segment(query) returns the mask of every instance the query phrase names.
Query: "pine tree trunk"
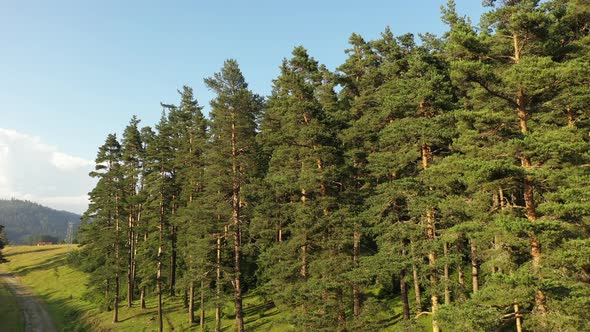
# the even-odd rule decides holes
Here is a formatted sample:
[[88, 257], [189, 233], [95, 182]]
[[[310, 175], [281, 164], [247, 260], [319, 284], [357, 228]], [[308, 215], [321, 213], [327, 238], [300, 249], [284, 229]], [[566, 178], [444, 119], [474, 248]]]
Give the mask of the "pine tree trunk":
[[[159, 244], [157, 256], [157, 273], [156, 284], [158, 300], [158, 306], [157, 310], [158, 314], [158, 331], [161, 332], [163, 331], [163, 319], [162, 296], [162, 282], [161, 278], [162, 274], [162, 266], [163, 244], [164, 238], [163, 234], [164, 224], [164, 206], [162, 201], [160, 201], [159, 229]], [[161, 200], [165, 198], [161, 197]]]
[[158, 311], [158, 331], [161, 332], [163, 331], [163, 318], [162, 297], [162, 290], [161, 277], [160, 279], [161, 273], [161, 262], [158, 262], [157, 284], [158, 304], [157, 313]]
[[302, 264], [300, 270], [300, 274], [303, 279], [306, 279], [307, 277], [307, 244], [305, 244], [301, 246], [301, 256]]
[[514, 309], [516, 324], [516, 328], [517, 332], [522, 332], [522, 320], [521, 315], [519, 311], [519, 307], [517, 303], [515, 301], [514, 305]]
[[567, 110], [568, 127], [570, 128], [574, 128], [575, 126], [575, 115], [573, 109], [571, 108], [573, 107], [567, 106], [566, 110]]
[[338, 308], [337, 321], [338, 319], [338, 332], [342, 332], [346, 331], [346, 319], [345, 312], [342, 305], [343, 293], [341, 288], [337, 288], [336, 291], [336, 300]]
[[[434, 316], [437, 314], [439, 306], [439, 296], [436, 288], [438, 281], [436, 267], [436, 252], [432, 249], [428, 255], [429, 266], [430, 270], [431, 298], [432, 313], [433, 317], [432, 324], [432, 328], [433, 332], [440, 332], [440, 328]], [[431, 208], [427, 211], [426, 222], [427, 241], [434, 241], [436, 236], [435, 221], [435, 213], [433, 208]], [[430, 161], [432, 158], [432, 152], [431, 147], [424, 143], [421, 148], [422, 162], [424, 170], [428, 169]]]
[[[303, 279], [307, 279], [307, 248], [308, 250], [307, 243], [307, 237], [305, 232], [304, 230], [305, 235], [304, 233], [303, 245], [299, 248], [301, 248], [301, 256], [302, 264], [300, 270], [300, 274]], [[305, 205], [306, 203], [307, 198], [307, 194], [306, 190], [302, 188], [301, 191], [301, 199], [302, 205]]]
[[217, 257], [216, 262], [216, 294], [215, 323], [215, 332], [221, 332], [221, 238], [222, 234], [218, 232], [217, 237], [217, 242], [216, 253]]
[[[355, 318], [360, 315], [361, 305], [361, 294], [357, 283], [353, 283], [352, 287], [353, 293], [353, 313]], [[355, 231], [353, 235], [353, 265], [354, 269], [358, 269], [358, 263], [360, 252], [360, 241], [361, 235], [359, 231]]]
[[417, 269], [415, 262], [415, 258], [412, 241], [410, 245], [411, 251], [412, 268], [413, 276], [413, 282], [415, 294], [416, 306], [416, 312], [418, 313], [422, 312], [422, 301], [420, 285], [418, 272]]
[[191, 281], [188, 292], [188, 309], [189, 319], [189, 323], [191, 326], [194, 322], [194, 281]]
[[177, 238], [177, 230], [176, 226], [172, 226], [171, 229], [172, 232], [171, 237], [171, 244], [172, 244], [171, 248], [170, 263], [170, 282], [169, 293], [171, 297], [177, 296], [175, 290], [176, 280], [177, 258], [177, 250], [176, 246]]
[[237, 132], [235, 120], [235, 113], [232, 113], [231, 136], [232, 162], [232, 173], [233, 177], [232, 182], [232, 206], [233, 208], [232, 219], [234, 230], [234, 289], [235, 307], [236, 323], [238, 332], [244, 332], [244, 327], [242, 307], [241, 271], [240, 267], [241, 259], [241, 243], [240, 238], [241, 234], [240, 227], [240, 179], [241, 175], [238, 167]]
[[[139, 242], [140, 235], [138, 231], [134, 232], [135, 239], [134, 240], [134, 249], [132, 267], [132, 272], [131, 279], [133, 283], [132, 293], [134, 291], [136, 283], [135, 284], [136, 279], [137, 263], [136, 256], [137, 258], [137, 245], [135, 244], [139, 243]], [[142, 204], [139, 204], [138, 207], [137, 216], [135, 222], [136, 225], [139, 225], [141, 221]], [[145, 309], [145, 304], [143, 304], [142, 309]]]
[[449, 267], [447, 262], [448, 256], [448, 244], [444, 242], [443, 247], [443, 252], [445, 257], [444, 272], [444, 303], [448, 305], [449, 303], [450, 305], [450, 293], [449, 286], [450, 282], [449, 273]]
[[[171, 244], [170, 266], [169, 285], [169, 293], [171, 297], [175, 297], [176, 295], [175, 289], [176, 281], [177, 257], [177, 227], [173, 225], [170, 227], [171, 233], [171, 238], [170, 236]], [[174, 194], [172, 197], [172, 209], [171, 214], [174, 215], [176, 211], [176, 202], [175, 204], [176, 197]]]
[[118, 321], [119, 298], [120, 284], [120, 278], [118, 272], [115, 277], [115, 295], [113, 303], [113, 309], [114, 307], [112, 323], [117, 323]]
[[400, 286], [400, 293], [402, 302], [403, 316], [404, 320], [409, 320], [410, 318], [410, 311], [408, 298], [407, 289], [406, 283], [404, 279], [405, 277], [405, 272], [403, 269], [399, 272]]
[[145, 287], [142, 287], [140, 293], [140, 305], [141, 309], [146, 309], [146, 305], [145, 298], [146, 292]]
[[465, 286], [465, 281], [463, 267], [461, 264], [458, 267], [458, 283], [461, 288], [464, 288]]
[[199, 322], [201, 330], [203, 330], [205, 326], [205, 283], [203, 279], [201, 279], [200, 292], [200, 320]]
[[[432, 332], [440, 332], [440, 328], [437, 321], [433, 318], [437, 314], [439, 307], [439, 296], [436, 287], [438, 283], [437, 273], [436, 268], [436, 252], [433, 250], [429, 252], [428, 257], [430, 272], [431, 298], [432, 316], [433, 314], [432, 327]], [[431, 210], [427, 212], [427, 241], [434, 241], [436, 232], [434, 222], [434, 211]]]
[[[525, 206], [527, 215], [527, 219], [531, 222], [535, 222], [537, 218], [536, 208], [534, 200], [534, 191], [533, 180], [530, 175], [525, 175], [523, 182], [524, 196]], [[521, 133], [525, 135], [528, 133], [527, 120], [527, 106], [528, 100], [522, 89], [519, 89], [517, 95], [516, 101], [517, 105], [517, 111], [520, 122], [520, 127]], [[537, 278], [542, 279], [540, 274], [541, 258], [541, 246], [535, 234], [531, 233], [529, 236], [531, 251], [533, 271]], [[535, 297], [535, 310], [539, 312], [544, 317], [546, 317], [547, 311], [546, 304], [546, 299], [541, 289], [537, 289]], [[522, 168], [526, 171], [530, 170], [532, 166], [530, 158], [525, 155], [520, 157]], [[515, 45], [517, 45], [517, 37], [515, 34]]]
[[134, 280], [133, 276], [134, 256], [134, 250], [135, 246], [134, 241], [134, 231], [133, 229], [134, 225], [133, 218], [134, 212], [132, 207], [128, 220], [128, 237], [129, 253], [128, 257], [127, 278], [127, 307], [131, 309], [133, 302], [133, 298]]
[[472, 288], [473, 294], [477, 293], [479, 290], [479, 263], [477, 259], [476, 252], [476, 248], [475, 244], [473, 240], [470, 240], [470, 254], [472, 273]]
[[114, 310], [113, 317], [113, 323], [118, 322], [118, 314], [120, 290], [120, 276], [119, 272], [120, 264], [120, 247], [119, 238], [120, 234], [119, 215], [119, 198], [117, 194], [115, 194], [115, 241], [114, 245], [115, 249], [115, 270], [116, 268], [115, 277], [115, 293], [113, 306]]
[[105, 296], [105, 300], [107, 304], [107, 311], [113, 310], [111, 308], [111, 303], [109, 298], [110, 294], [110, 282], [107, 278], [106, 283]]

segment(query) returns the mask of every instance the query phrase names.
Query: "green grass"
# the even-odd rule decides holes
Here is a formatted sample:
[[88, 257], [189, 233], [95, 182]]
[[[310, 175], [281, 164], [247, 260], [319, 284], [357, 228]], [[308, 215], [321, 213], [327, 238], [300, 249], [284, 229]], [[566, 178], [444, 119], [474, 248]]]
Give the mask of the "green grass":
[[4, 330], [9, 331], [20, 332], [24, 331], [24, 323], [22, 311], [19, 308], [13, 295], [9, 290], [4, 284], [0, 283], [0, 321]]
[[41, 247], [31, 246], [9, 246], [3, 251], [10, 262], [2, 265], [1, 268], [16, 274], [24, 284], [28, 286], [46, 302], [48, 311], [53, 318], [58, 330], [71, 330], [78, 322], [76, 318], [91, 309], [92, 305], [81, 299], [84, 290], [87, 277], [86, 275], [66, 265], [65, 260], [69, 250], [68, 246], [63, 245]]
[[[155, 297], [148, 298], [145, 310], [139, 309], [137, 300], [135, 308], [127, 308], [123, 302], [119, 312], [119, 323], [112, 323], [112, 312], [99, 312], [94, 304], [87, 302], [83, 297], [88, 276], [84, 273], [74, 269], [66, 264], [66, 257], [70, 249], [67, 245], [43, 246], [8, 246], [3, 252], [10, 261], [0, 267], [17, 275], [23, 283], [27, 285], [46, 302], [49, 313], [53, 318], [59, 331], [157, 331], [157, 303]], [[281, 322], [281, 315], [276, 308], [267, 304], [259, 297], [251, 295], [244, 298], [245, 324], [248, 331], [290, 332], [295, 330], [288, 324]], [[189, 327], [187, 310], [183, 309], [182, 297], [164, 297], [165, 330], [186, 331], [201, 331], [197, 323]], [[225, 316], [222, 320], [223, 331], [234, 331], [236, 322], [230, 316], [233, 310], [229, 301], [224, 310]], [[214, 330], [214, 310], [208, 310], [206, 314], [206, 330]]]
[[[89, 302], [83, 298], [88, 277], [85, 273], [79, 271], [67, 265], [66, 258], [71, 248], [65, 245], [43, 247], [25, 246], [9, 246], [3, 250], [10, 262], [0, 266], [0, 268], [15, 273], [28, 286], [45, 301], [59, 331], [157, 331], [157, 303], [154, 297], [148, 297], [146, 304], [148, 309], [139, 309], [139, 301], [135, 301], [135, 307], [127, 308], [124, 301], [120, 304], [119, 323], [112, 323], [112, 312], [100, 312], [95, 304]], [[285, 322], [285, 315], [270, 303], [265, 303], [262, 298], [251, 292], [244, 297], [244, 311], [246, 331], [283, 332], [297, 331], [294, 327]], [[164, 330], [169, 331], [200, 331], [198, 324], [189, 325], [187, 310], [183, 308], [182, 296], [164, 298]], [[401, 319], [401, 304], [398, 297], [386, 301], [389, 311], [379, 311], [371, 320], [381, 322], [379, 331], [395, 331], [400, 329], [398, 323]], [[223, 331], [234, 331], [233, 304], [228, 301], [223, 311], [224, 315], [222, 321]], [[424, 315], [415, 323], [413, 331], [426, 331], [430, 329], [430, 316]], [[206, 331], [214, 331], [214, 309], [206, 311]], [[13, 319], [4, 319], [0, 316], [0, 322], [13, 321], [22, 323], [22, 317]], [[375, 290], [368, 290], [366, 296], [371, 297], [379, 297]], [[0, 307], [0, 315], [8, 315], [14, 314]], [[2, 296], [2, 288], [0, 288], [0, 303], [7, 303]], [[198, 319], [198, 311], [194, 315]], [[120, 289], [126, 289], [124, 285]]]

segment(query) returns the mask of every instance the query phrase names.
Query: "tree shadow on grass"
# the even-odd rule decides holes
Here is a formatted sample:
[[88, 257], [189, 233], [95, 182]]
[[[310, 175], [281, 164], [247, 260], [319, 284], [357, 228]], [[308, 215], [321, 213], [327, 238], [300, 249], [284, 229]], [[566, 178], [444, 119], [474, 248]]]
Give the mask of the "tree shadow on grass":
[[40, 248], [33, 250], [25, 251], [11, 252], [6, 254], [5, 257], [13, 257], [15, 256], [28, 254], [38, 252], [51, 251], [61, 249], [61, 247], [42, 247], [44, 248]]
[[74, 332], [93, 331], [91, 323], [83, 319], [83, 315], [89, 310], [89, 307], [79, 307], [72, 303], [73, 299], [71, 298], [56, 298], [53, 296], [57, 292], [48, 292], [38, 296], [46, 305], [47, 310], [59, 331], [70, 331]]
[[247, 306], [243, 311], [244, 313], [245, 325], [247, 325], [248, 330], [255, 330], [264, 326], [268, 324], [277, 323], [271, 317], [278, 315], [279, 311], [271, 300], [260, 304]]
[[12, 272], [21, 277], [26, 275], [32, 272], [40, 270], [46, 270], [48, 271], [54, 268], [65, 265], [65, 259], [68, 253], [61, 253], [47, 260], [40, 264], [37, 264], [20, 267], [16, 269], [12, 270]]
[[123, 322], [134, 319], [139, 318], [146, 316], [155, 315], [157, 316], [157, 312], [152, 310], [154, 310], [157, 308], [147, 308], [142, 311], [138, 313], [131, 315], [123, 319], [120, 319], [119, 322]]

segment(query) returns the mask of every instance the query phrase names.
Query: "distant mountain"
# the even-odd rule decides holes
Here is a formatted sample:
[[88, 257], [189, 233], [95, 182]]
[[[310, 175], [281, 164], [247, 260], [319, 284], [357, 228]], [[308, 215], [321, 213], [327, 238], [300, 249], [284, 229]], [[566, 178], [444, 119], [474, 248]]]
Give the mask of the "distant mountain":
[[54, 239], [61, 242], [65, 239], [69, 222], [75, 223], [73, 228], [74, 232], [80, 224], [80, 215], [74, 213], [52, 209], [33, 202], [13, 199], [11, 200], [4, 200], [0, 199], [0, 224], [5, 226], [4, 230], [10, 243], [13, 244], [26, 244], [40, 240], [45, 240]]

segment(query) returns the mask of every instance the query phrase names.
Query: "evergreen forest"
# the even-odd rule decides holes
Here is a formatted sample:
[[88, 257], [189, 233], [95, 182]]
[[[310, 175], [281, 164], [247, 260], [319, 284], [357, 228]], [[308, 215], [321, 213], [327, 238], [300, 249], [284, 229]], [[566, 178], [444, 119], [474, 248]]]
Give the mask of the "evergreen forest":
[[255, 292], [282, 313], [282, 317], [298, 331], [379, 331], [392, 324], [383, 314], [399, 318], [395, 325], [400, 331], [419, 331], [419, 323], [428, 317], [428, 331], [590, 331], [590, 2], [586, 0], [484, 0], [487, 10], [477, 24], [457, 11], [452, 0], [440, 10], [448, 31], [443, 34], [395, 35], [387, 27], [375, 41], [352, 33], [345, 62], [331, 71], [300, 46], [294, 48], [290, 57], [283, 60], [269, 96], [261, 96], [250, 90], [236, 60], [226, 60], [221, 69], [203, 81], [215, 96], [206, 117], [190, 86], [181, 88], [178, 100], [162, 104], [162, 119], [153, 126], [145, 126], [134, 116], [120, 135], [110, 134], [98, 151], [92, 177], [97, 179], [79, 234], [78, 268], [91, 273], [88, 296], [117, 322], [120, 306], [145, 306], [146, 298], [157, 298], [159, 330], [163, 331], [162, 297], [184, 297], [187, 320], [204, 328], [205, 309], [215, 309], [215, 331], [221, 331], [220, 320], [228, 312], [225, 303], [231, 300], [238, 332], [244, 332], [244, 296]]

